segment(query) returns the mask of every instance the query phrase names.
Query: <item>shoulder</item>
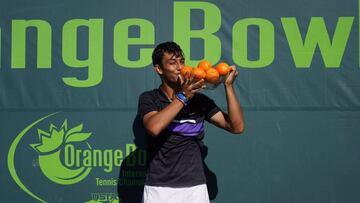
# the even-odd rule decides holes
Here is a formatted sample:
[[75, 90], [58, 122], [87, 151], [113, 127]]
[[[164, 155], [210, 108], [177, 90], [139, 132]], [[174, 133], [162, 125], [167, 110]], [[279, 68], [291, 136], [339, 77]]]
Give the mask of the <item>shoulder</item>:
[[194, 101], [200, 102], [204, 102], [208, 101], [209, 102], [213, 100], [206, 95], [202, 93], [196, 93], [193, 98]]
[[205, 116], [205, 119], [209, 119], [215, 114], [221, 110], [217, 105], [214, 100], [207, 96], [207, 95], [200, 93], [196, 93], [192, 102], [191, 100], [192, 105], [191, 103], [192, 108], [195, 108], [202, 112]]
[[190, 101], [191, 106], [194, 106], [201, 109], [206, 109], [211, 108], [216, 105], [213, 99], [212, 99], [206, 95], [202, 93], [196, 93], [192, 99]]
[[141, 116], [142, 117], [147, 113], [151, 111], [157, 111], [159, 108], [159, 100], [158, 93], [156, 89], [148, 91], [146, 91], [140, 94], [138, 102], [138, 112]]
[[147, 99], [151, 99], [157, 96], [158, 92], [158, 91], [157, 89], [153, 89], [153, 90], [146, 91], [140, 94], [139, 96], [139, 100]]

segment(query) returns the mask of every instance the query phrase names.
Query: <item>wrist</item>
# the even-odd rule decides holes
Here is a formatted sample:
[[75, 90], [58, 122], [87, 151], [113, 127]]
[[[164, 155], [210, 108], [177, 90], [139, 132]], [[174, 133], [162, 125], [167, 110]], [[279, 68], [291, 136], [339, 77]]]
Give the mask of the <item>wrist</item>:
[[233, 88], [233, 84], [232, 83], [228, 84], [224, 83], [224, 87], [227, 89], [228, 88]]
[[179, 92], [175, 95], [176, 98], [184, 104], [184, 106], [186, 106], [188, 102], [188, 99], [183, 91]]

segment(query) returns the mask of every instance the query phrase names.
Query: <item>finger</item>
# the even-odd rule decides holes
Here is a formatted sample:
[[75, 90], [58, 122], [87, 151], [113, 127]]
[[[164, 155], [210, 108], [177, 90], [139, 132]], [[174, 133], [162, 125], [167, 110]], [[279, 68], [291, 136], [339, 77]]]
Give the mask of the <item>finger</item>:
[[201, 80], [196, 80], [192, 81], [193, 85], [198, 85], [196, 84], [204, 83], [204, 79], [199, 79]]
[[191, 73], [189, 72], [186, 73], [186, 77], [188, 80], [191, 76]]
[[236, 78], [239, 72], [237, 71], [233, 71], [229, 76], [228, 80], [226, 81], [230, 82], [233, 82]]
[[191, 84], [194, 80], [194, 75], [191, 75], [190, 79], [189, 77], [189, 81]]
[[187, 85], [191, 84], [190, 83], [191, 74], [189, 72], [186, 76], [185, 84]]
[[197, 88], [199, 89], [194, 89], [190, 91], [193, 93], [195, 93], [200, 91], [204, 88]]
[[240, 73], [237, 71], [233, 71], [233, 73], [232, 73], [234, 78], [238, 76], [237, 75]]
[[202, 80], [199, 80], [193, 83], [192, 86], [196, 88], [200, 87], [204, 85], [204, 79], [200, 79]]
[[205, 85], [203, 84], [199, 84], [195, 85], [192, 85], [191, 89], [194, 90], [195, 89], [199, 89], [200, 87], [200, 89]]
[[179, 78], [180, 84], [180, 85], [184, 84], [184, 79], [182, 75], [180, 74], [178, 78]]
[[204, 83], [200, 83], [202, 84], [197, 85], [192, 88], [192, 90], [201, 90], [205, 88], [206, 86], [206, 84]]
[[203, 90], [206, 86], [207, 85], [202, 85], [196, 88], [191, 90], [191, 92], [194, 92], [192, 93], [197, 92]]
[[229, 77], [232, 71], [233, 70], [229, 70], [231, 71], [226, 74], [224, 79], [223, 82], [227, 81], [227, 80]]
[[232, 71], [228, 74], [234, 76], [236, 73], [237, 72], [239, 71], [234, 70]]

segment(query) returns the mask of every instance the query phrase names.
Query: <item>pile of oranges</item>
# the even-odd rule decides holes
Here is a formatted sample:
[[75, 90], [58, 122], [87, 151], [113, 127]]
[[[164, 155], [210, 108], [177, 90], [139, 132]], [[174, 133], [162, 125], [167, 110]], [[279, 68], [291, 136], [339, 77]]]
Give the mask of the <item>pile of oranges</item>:
[[181, 73], [183, 76], [192, 75], [196, 80], [204, 79], [205, 81], [206, 82], [214, 84], [221, 82], [221, 78], [223, 78], [233, 69], [227, 63], [223, 62], [222, 62], [218, 64], [214, 67], [212, 65], [209, 61], [205, 60], [203, 60], [198, 63], [197, 67], [194, 68], [190, 66], [186, 66], [181, 69]]

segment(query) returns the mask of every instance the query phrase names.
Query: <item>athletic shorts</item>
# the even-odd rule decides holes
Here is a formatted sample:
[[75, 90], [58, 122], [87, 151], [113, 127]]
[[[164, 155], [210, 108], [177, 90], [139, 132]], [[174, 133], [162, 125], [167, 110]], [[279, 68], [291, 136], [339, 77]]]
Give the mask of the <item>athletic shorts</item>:
[[206, 184], [200, 184], [202, 185], [198, 185], [190, 187], [179, 188], [165, 187], [151, 186], [145, 185], [144, 188], [143, 199], [143, 203], [210, 203]]

